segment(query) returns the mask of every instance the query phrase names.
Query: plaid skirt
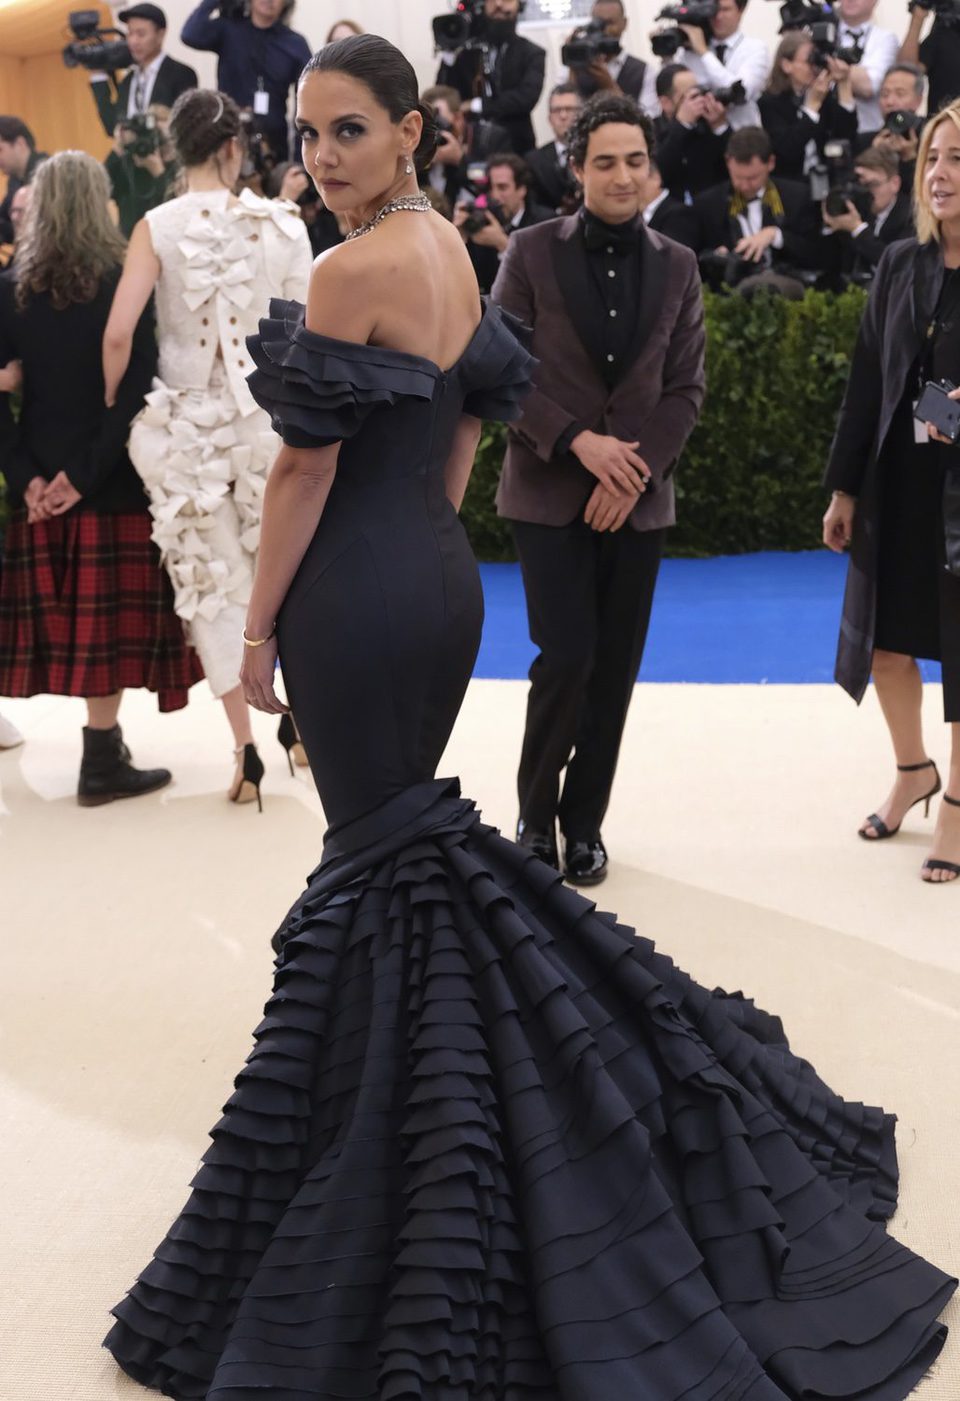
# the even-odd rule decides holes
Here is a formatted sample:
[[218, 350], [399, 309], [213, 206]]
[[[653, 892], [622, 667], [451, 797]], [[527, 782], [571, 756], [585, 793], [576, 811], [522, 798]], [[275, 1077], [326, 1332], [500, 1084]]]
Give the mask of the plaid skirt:
[[203, 670], [174, 611], [171, 585], [151, 537], [151, 519], [147, 513], [101, 514], [82, 507], [63, 516], [29, 527], [24, 509], [14, 510], [7, 524], [0, 582], [0, 696], [25, 697], [40, 693], [93, 698], [107, 696], [126, 688], [144, 688], [157, 693], [160, 711], [178, 710], [187, 704], [189, 687], [203, 678]]

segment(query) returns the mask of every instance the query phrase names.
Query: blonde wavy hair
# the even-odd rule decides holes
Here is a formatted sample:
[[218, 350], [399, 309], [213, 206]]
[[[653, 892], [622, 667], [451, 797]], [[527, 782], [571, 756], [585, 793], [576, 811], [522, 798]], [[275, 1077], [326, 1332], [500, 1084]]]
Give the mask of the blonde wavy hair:
[[96, 296], [103, 275], [123, 263], [126, 246], [109, 213], [110, 185], [105, 169], [92, 157], [80, 151], [63, 151], [40, 163], [32, 179], [33, 193], [16, 257], [17, 303], [22, 309], [33, 295], [47, 294], [58, 311], [74, 303], [90, 301]]
[[928, 155], [936, 130], [947, 121], [952, 122], [960, 138], [960, 98], [947, 105], [929, 120], [921, 135], [916, 164], [913, 193], [917, 236], [919, 243], [926, 243], [930, 241], [941, 242], [940, 222], [933, 213], [930, 204], [925, 177]]

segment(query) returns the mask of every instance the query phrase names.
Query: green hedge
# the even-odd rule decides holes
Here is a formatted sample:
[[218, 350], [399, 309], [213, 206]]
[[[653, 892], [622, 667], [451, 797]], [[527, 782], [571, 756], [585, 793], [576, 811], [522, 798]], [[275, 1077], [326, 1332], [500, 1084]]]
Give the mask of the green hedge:
[[[677, 468], [678, 524], [668, 537], [669, 554], [703, 556], [768, 549], [797, 550], [818, 545], [824, 500], [820, 482], [848, 371], [850, 356], [865, 302], [865, 293], [857, 287], [838, 295], [809, 291], [800, 303], [762, 294], [752, 299], [706, 293], [707, 335], [706, 370], [708, 390], [704, 410]], [[475, 550], [483, 560], [514, 559], [509, 531], [496, 516], [493, 502], [504, 449], [505, 431], [498, 425], [486, 425], [462, 515]]]
[[[851, 288], [839, 295], [809, 291], [800, 303], [761, 294], [749, 301], [737, 296], [705, 293], [707, 320], [707, 396], [704, 411], [677, 469], [678, 524], [668, 538], [670, 554], [700, 556], [769, 549], [796, 550], [817, 546], [824, 502], [820, 481], [848, 370], [849, 359], [866, 296], [861, 289]], [[478, 558], [491, 561], [515, 558], [508, 527], [495, 515], [494, 498], [505, 445], [505, 431], [501, 425], [485, 424], [462, 515]], [[0, 527], [4, 506], [0, 490]]]

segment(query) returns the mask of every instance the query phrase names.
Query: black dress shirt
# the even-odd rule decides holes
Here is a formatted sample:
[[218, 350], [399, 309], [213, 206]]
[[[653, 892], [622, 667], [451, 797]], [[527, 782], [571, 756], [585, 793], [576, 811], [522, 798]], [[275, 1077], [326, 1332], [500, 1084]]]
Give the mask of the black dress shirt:
[[597, 292], [595, 311], [600, 321], [599, 341], [602, 347], [601, 369], [606, 382], [611, 386], [619, 379], [634, 330], [640, 298], [640, 271], [639, 242], [641, 218], [637, 216], [627, 224], [610, 225], [585, 209], [582, 214], [586, 254], [592, 282]]

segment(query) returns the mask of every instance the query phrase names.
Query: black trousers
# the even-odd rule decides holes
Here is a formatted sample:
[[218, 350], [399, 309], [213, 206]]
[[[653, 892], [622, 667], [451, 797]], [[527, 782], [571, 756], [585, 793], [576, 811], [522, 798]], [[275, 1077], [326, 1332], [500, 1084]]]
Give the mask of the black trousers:
[[[531, 666], [526, 725], [518, 776], [520, 816], [529, 829], [551, 831], [556, 817], [567, 840], [596, 840], [609, 801], [626, 716], [643, 653], [666, 531], [635, 532], [628, 524], [615, 533], [594, 531], [580, 518], [564, 528], [513, 521], [513, 531], [522, 570], [530, 636], [540, 652]], [[562, 795], [559, 780], [566, 766]]]

